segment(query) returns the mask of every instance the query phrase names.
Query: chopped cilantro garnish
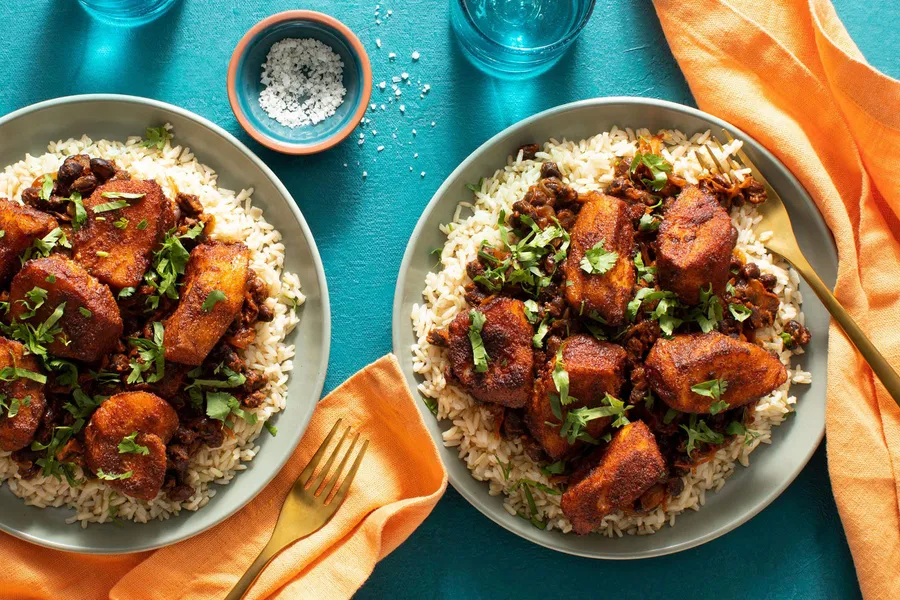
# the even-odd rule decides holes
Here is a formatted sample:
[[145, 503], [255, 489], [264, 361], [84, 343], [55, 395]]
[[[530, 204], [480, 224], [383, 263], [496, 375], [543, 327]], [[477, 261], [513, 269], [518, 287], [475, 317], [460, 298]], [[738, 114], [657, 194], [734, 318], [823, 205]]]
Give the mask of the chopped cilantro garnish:
[[634, 262], [637, 272], [638, 278], [649, 284], [653, 282], [657, 269], [655, 266], [645, 266], [643, 259], [643, 253], [639, 251], [634, 258]]
[[61, 228], [57, 227], [42, 238], [35, 240], [32, 245], [23, 254], [20, 260], [22, 264], [31, 259], [37, 257], [47, 257], [57, 245], [67, 248], [71, 248], [71, 245]]
[[42, 384], [47, 383], [47, 377], [43, 374], [16, 367], [5, 367], [0, 370], [0, 381], [4, 381], [8, 382], [20, 379], [27, 379]]
[[40, 199], [46, 201], [50, 199], [54, 185], [54, 181], [51, 175], [45, 174], [42, 181], [41, 188], [39, 194]]
[[165, 146], [166, 142], [174, 136], [163, 126], [154, 128], [148, 127], [145, 132], [145, 139], [142, 143], [142, 146], [146, 148], [155, 148], [158, 150], [162, 150]]
[[[158, 382], [163, 378], [165, 369], [165, 349], [163, 345], [164, 335], [164, 328], [162, 323], [155, 321], [152, 325], [153, 336], [152, 340], [144, 338], [130, 338], [128, 341], [130, 345], [138, 349], [138, 353], [140, 360], [132, 359], [130, 363], [132, 370], [127, 379], [128, 385], [144, 381], [148, 383]], [[155, 366], [154, 371], [151, 375], [147, 373]]]
[[[156, 289], [155, 293], [147, 297], [147, 303], [152, 311], [158, 308], [161, 297], [165, 296], [173, 300], [178, 299], [179, 295], [176, 286], [176, 279], [184, 273], [190, 255], [180, 240], [195, 239], [204, 229], [204, 223], [198, 223], [182, 236], [175, 236], [175, 229], [170, 230], [166, 235], [160, 249], [154, 253], [151, 267], [145, 275], [145, 282]], [[141, 229], [140, 224], [137, 229]]]
[[480, 192], [484, 179], [484, 177], [482, 177], [477, 184], [472, 184], [470, 183], [465, 186], [466, 188], [475, 193], [476, 193]]
[[729, 407], [728, 403], [722, 400], [714, 401], [710, 406], [710, 414], [715, 415], [725, 410]]
[[589, 274], [596, 274], [600, 275], [604, 274], [613, 268], [618, 258], [618, 253], [613, 251], [607, 251], [604, 247], [605, 240], [601, 240], [591, 248], [587, 250], [580, 262], [580, 266], [582, 270]]
[[226, 297], [225, 293], [220, 290], [212, 290], [207, 296], [201, 307], [202, 312], [207, 313], [211, 312], [214, 306], [219, 302], [224, 301]]
[[134, 293], [136, 291], [134, 287], [124, 287], [118, 294], [119, 299], [131, 297]]
[[781, 332], [779, 335], [782, 341], [785, 348], [791, 348], [794, 344], [793, 337], [789, 333], [785, 332]]
[[525, 314], [527, 320], [532, 324], [538, 323], [539, 318], [538, 314], [539, 312], [539, 308], [538, 303], [530, 299], [524, 302]]
[[206, 392], [206, 413], [209, 417], [223, 422], [232, 414], [244, 420], [251, 425], [255, 424], [258, 419], [257, 415], [241, 408], [239, 400], [232, 395], [226, 392]]
[[129, 454], [149, 455], [149, 448], [136, 442], [137, 431], [135, 431], [130, 434], [125, 436], [118, 445], [118, 450], [120, 454]]
[[712, 292], [712, 285], [708, 283], [708, 286], [700, 288], [699, 303], [687, 316], [688, 320], [696, 321], [700, 325], [701, 329], [704, 333], [708, 333], [715, 329], [720, 321], [724, 318], [724, 313], [721, 301], [718, 296]]
[[111, 474], [105, 473], [102, 469], [98, 469], [96, 473], [97, 477], [102, 480], [112, 481], [115, 480], [123, 480], [131, 478], [133, 475], [133, 471], [130, 470], [126, 472], [118, 474]]
[[137, 229], [142, 231], [146, 229], [148, 226], [148, 222], [146, 219], [142, 219], [137, 225]]
[[264, 423], [264, 427], [274, 438], [277, 434], [277, 427], [267, 421], [267, 422]]
[[77, 191], [73, 191], [67, 200], [73, 203], [75, 212], [75, 217], [73, 221], [73, 228], [76, 232], [79, 230], [81, 225], [87, 220], [87, 213], [83, 203], [82, 195]]
[[472, 347], [474, 363], [476, 372], [483, 373], [488, 370], [488, 361], [490, 358], [485, 348], [481, 334], [486, 318], [484, 313], [475, 310], [471, 310], [469, 314], [471, 322], [468, 331], [468, 336]]
[[702, 382], [691, 386], [691, 391], [699, 395], [709, 397], [719, 401], [727, 388], [727, 382], [723, 379], [719, 378]]
[[109, 256], [110, 254], [109, 252], [105, 251], [95, 251], [96, 256], [104, 258]]
[[646, 213], [642, 215], [639, 221], [639, 227], [640, 231], [654, 231], [658, 230], [661, 223], [660, 220], [650, 213]]
[[711, 430], [705, 421], [698, 418], [696, 414], [692, 414], [688, 425], [679, 426], [688, 433], [688, 441], [686, 447], [686, 451], [689, 457], [697, 446], [697, 442], [702, 442], [714, 445], [724, 443], [724, 436], [720, 433]]
[[537, 331], [533, 337], [533, 346], [537, 348], [543, 348], [543, 340], [549, 330], [549, 318], [545, 318], [540, 323]]
[[749, 318], [752, 314], [752, 309], [744, 305], [731, 303], [729, 306], [729, 311], [736, 321], [742, 322]]
[[102, 197], [113, 199], [138, 199], [142, 198], [147, 194], [143, 193], [135, 193], [112, 191], [105, 191], [101, 193]]
[[107, 212], [124, 208], [129, 206], [128, 202], [124, 200], [117, 200], [115, 201], [106, 203], [98, 204], [92, 208], [92, 212], [96, 214]]
[[87, 318], [91, 318], [92, 316], [92, 311], [84, 307], [79, 307], [79, 310], [80, 314]]
[[552, 378], [555, 388], [559, 395], [559, 402], [563, 407], [578, 400], [569, 396], [569, 375], [565, 368], [562, 353], [562, 344], [556, 354], [554, 368], [552, 374]]
[[129, 219], [122, 217], [113, 222], [113, 226], [121, 230], [125, 230], [129, 223]]
[[668, 180], [667, 173], [672, 172], [672, 165], [666, 162], [664, 158], [658, 155], [650, 153], [636, 153], [631, 163], [630, 171], [633, 175], [640, 165], [645, 165], [651, 173], [652, 179], [648, 179], [644, 178], [643, 181], [649, 188], [655, 191], [659, 191], [664, 188]]
[[584, 430], [590, 421], [600, 418], [615, 416], [612, 426], [618, 428], [626, 425], [630, 422], [625, 413], [633, 406], [626, 406], [624, 402], [612, 396], [607, 393], [602, 401], [607, 405], [593, 408], [582, 407], [568, 411], [560, 429], [560, 436], [566, 438], [570, 444], [578, 440], [586, 441], [590, 443], [598, 442]]

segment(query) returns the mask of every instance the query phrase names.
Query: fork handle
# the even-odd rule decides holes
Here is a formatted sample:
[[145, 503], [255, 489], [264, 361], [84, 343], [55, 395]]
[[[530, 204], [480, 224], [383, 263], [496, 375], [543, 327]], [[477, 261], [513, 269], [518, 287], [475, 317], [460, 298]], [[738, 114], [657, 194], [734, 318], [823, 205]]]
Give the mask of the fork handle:
[[788, 260], [804, 278], [851, 341], [855, 346], [897, 404], [900, 406], [900, 377], [897, 373], [820, 278], [803, 255], [801, 254]]
[[225, 600], [240, 600], [256, 580], [264, 568], [284, 546], [274, 544], [275, 538], [274, 535], [260, 553], [256, 559], [229, 593]]
[[292, 543], [307, 536], [313, 532], [309, 532], [298, 537], [292, 536], [288, 539], [283, 539], [278, 533], [278, 528], [276, 524], [276, 528], [269, 541], [252, 564], [226, 597], [226, 600], [240, 600], [254, 583], [263, 570], [279, 552]]

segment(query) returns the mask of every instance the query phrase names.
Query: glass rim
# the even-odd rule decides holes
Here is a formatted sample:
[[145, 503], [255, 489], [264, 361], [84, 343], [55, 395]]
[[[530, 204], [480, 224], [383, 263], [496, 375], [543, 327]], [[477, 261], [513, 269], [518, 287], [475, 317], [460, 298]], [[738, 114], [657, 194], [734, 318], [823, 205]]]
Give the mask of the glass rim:
[[584, 28], [592, 15], [597, 0], [590, 0], [590, 5], [578, 24], [563, 38], [552, 43], [541, 46], [537, 46], [526, 48], [519, 48], [502, 44], [486, 35], [482, 30], [475, 22], [469, 10], [468, 3], [469, 0], [455, 0], [460, 6], [464, 16], [468, 23], [479, 36], [491, 45], [506, 51], [511, 51], [517, 53], [528, 53], [536, 51], [542, 51], [551, 50], [570, 43]]

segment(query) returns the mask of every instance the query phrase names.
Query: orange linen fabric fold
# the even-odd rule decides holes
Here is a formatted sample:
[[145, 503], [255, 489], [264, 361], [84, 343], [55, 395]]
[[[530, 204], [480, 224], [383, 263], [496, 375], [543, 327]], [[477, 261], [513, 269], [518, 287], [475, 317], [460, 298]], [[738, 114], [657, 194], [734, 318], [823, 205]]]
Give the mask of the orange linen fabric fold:
[[[665, 34], [701, 109], [726, 119], [755, 137], [788, 166], [815, 199], [835, 238], [841, 260], [835, 294], [894, 366], [900, 368], [900, 295], [897, 290], [900, 279], [900, 184], [895, 164], [900, 152], [900, 83], [868, 65], [827, 0], [653, 0]], [[828, 400], [826, 424], [829, 469], [835, 498], [852, 552], [862, 591], [866, 599], [900, 599], [900, 493], [900, 410], [834, 323], [829, 338]], [[895, 4], [884, 13], [897, 15]]]
[[[224, 523], [187, 541], [153, 552], [116, 556], [77, 555], [45, 549], [6, 535], [0, 536], [0, 563], [6, 565], [0, 587], [0, 599], [90, 599], [139, 600], [208, 599], [224, 597], [253, 561], [267, 541], [288, 490], [339, 417], [370, 440], [369, 448], [345, 503], [323, 529], [289, 547], [270, 564], [247, 596], [251, 599], [348, 599], [370, 575], [376, 563], [400, 545], [426, 519], [446, 488], [447, 476], [394, 356], [390, 354], [360, 371], [319, 403], [305, 436], [284, 469], [257, 498]], [[239, 475], [231, 485], [241, 485]], [[255, 460], [267, 460], [263, 453]]]

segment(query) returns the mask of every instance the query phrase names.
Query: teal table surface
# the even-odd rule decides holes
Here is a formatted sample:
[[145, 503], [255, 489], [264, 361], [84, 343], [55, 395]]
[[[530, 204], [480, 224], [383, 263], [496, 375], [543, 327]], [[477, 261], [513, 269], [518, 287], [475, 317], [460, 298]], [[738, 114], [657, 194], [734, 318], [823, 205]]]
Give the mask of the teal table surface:
[[[394, 286], [404, 247], [425, 204], [454, 167], [491, 135], [527, 116], [562, 103], [598, 96], [633, 95], [660, 98], [693, 105], [692, 95], [672, 57], [649, 0], [600, 0], [585, 34], [555, 68], [536, 79], [511, 84], [482, 75], [463, 58], [448, 26], [447, 0], [244, 0], [181, 0], [159, 21], [134, 30], [106, 29], [90, 19], [73, 0], [22, 0], [0, 3], [0, 18], [8, 32], [0, 38], [0, 114], [40, 101], [70, 94], [112, 92], [144, 96], [169, 102], [203, 115], [236, 135], [269, 164], [288, 187], [309, 222], [325, 263], [333, 311], [332, 353], [325, 391], [331, 390], [358, 369], [391, 350], [390, 327]], [[859, 593], [853, 565], [830, 490], [823, 445], [793, 485], [767, 509], [739, 529], [701, 547], [672, 556], [629, 563], [600, 562], [558, 554], [523, 541], [490, 522], [450, 489], [426, 522], [402, 546], [380, 563], [358, 595], [362, 598], [522, 598], [611, 596], [625, 598], [857, 598]], [[354, 137], [329, 152], [311, 157], [285, 157], [261, 147], [240, 129], [228, 105], [225, 87], [227, 63], [236, 42], [255, 22], [272, 13], [291, 8], [311, 8], [337, 16], [358, 33], [372, 59], [375, 82], [388, 81], [388, 92], [374, 91], [364, 145]], [[878, 10], [864, 0], [836, 0], [837, 10], [870, 63], [895, 77], [900, 76], [898, 9], [889, 1]], [[414, 83], [403, 89], [404, 114], [389, 99], [391, 78], [405, 72]], [[432, 90], [421, 98], [416, 90], [427, 82]], [[410, 59], [413, 50], [422, 54], [417, 63]]]

